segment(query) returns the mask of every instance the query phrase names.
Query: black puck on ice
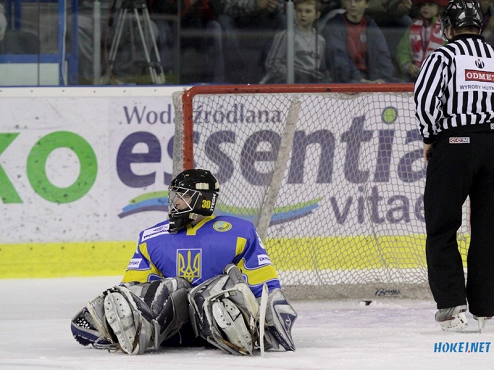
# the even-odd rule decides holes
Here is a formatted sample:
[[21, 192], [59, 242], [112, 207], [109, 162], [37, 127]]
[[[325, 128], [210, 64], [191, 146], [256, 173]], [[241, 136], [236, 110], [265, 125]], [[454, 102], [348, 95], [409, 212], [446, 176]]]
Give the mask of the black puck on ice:
[[370, 300], [361, 300], [360, 302], [359, 300], [359, 305], [363, 306], [367, 306], [372, 305], [370, 304], [374, 301]]

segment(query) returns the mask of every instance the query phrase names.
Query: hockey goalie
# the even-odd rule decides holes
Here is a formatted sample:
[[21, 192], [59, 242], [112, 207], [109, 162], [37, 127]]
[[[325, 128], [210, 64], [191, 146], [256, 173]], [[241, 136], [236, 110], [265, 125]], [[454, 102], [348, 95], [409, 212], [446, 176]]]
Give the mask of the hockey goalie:
[[229, 354], [242, 355], [252, 355], [258, 349], [295, 351], [295, 347], [291, 332], [297, 314], [282, 291], [276, 271], [252, 223], [232, 216], [214, 216], [213, 212], [219, 196], [219, 183], [210, 171], [199, 169], [185, 170], [174, 178], [169, 188], [168, 220], [144, 230], [139, 234], [138, 245], [120, 284], [106, 290], [86, 304], [72, 319], [71, 328], [74, 338], [82, 345], [90, 345], [96, 348], [118, 350], [131, 355], [140, 354], [166, 346], [188, 346], [210, 344]]

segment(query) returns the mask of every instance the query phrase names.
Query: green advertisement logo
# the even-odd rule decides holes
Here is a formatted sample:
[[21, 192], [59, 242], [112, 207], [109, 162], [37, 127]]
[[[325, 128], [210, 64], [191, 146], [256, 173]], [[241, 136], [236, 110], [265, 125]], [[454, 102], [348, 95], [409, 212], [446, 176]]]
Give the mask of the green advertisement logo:
[[[57, 131], [49, 134], [41, 138], [34, 146], [28, 155], [26, 169], [28, 179], [34, 191], [40, 196], [46, 200], [55, 203], [68, 203], [73, 202], [83, 197], [91, 188], [95, 182], [97, 174], [97, 159], [93, 149], [85, 139], [75, 133], [63, 131]], [[67, 148], [74, 152], [78, 158], [80, 166], [80, 171], [78, 176], [74, 183], [67, 187], [58, 187], [51, 183], [46, 172], [46, 165], [49, 155], [55, 150], [61, 148]], [[8, 177], [4, 169], [0, 165], [0, 197], [3, 203], [23, 203], [13, 184]], [[7, 147], [15, 140], [19, 133], [0, 133], [0, 155], [4, 152]]]

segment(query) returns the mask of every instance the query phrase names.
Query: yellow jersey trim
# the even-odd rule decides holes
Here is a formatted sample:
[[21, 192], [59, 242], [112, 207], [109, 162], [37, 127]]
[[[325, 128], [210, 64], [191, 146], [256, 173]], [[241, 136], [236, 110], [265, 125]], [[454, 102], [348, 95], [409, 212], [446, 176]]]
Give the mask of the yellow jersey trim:
[[251, 286], [259, 285], [264, 283], [270, 280], [278, 279], [277, 272], [272, 264], [267, 265], [254, 269], [247, 269], [245, 266], [245, 261], [243, 258], [237, 265], [240, 270], [247, 278], [247, 283]]
[[215, 218], [214, 214], [210, 216], [207, 216], [196, 224], [197, 225], [192, 225], [190, 224], [186, 225], [187, 231], [186, 229], [187, 234], [192, 236], [196, 235], [197, 230], [203, 226], [206, 223], [211, 220]]
[[245, 238], [239, 237], [237, 239], [235, 256], [237, 256], [241, 254], [245, 249], [247, 241]]

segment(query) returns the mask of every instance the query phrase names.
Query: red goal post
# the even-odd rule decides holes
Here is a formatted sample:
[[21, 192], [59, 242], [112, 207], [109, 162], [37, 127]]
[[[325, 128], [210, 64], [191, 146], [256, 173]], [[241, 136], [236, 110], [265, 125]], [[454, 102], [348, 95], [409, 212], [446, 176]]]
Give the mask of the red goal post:
[[[423, 218], [423, 189], [425, 181], [425, 165], [422, 159], [422, 140], [416, 128], [412, 84], [322, 84], [318, 85], [232, 85], [198, 86], [174, 94], [175, 122], [174, 153], [174, 175], [186, 168], [209, 168], [218, 178], [221, 185], [221, 195], [215, 213], [233, 215], [251, 220], [256, 226], [272, 261], [278, 270], [282, 284], [292, 298], [321, 298], [352, 297], [370, 300], [378, 296], [429, 297], [425, 259], [425, 226]], [[464, 256], [468, 242], [467, 227], [463, 225], [457, 236]]]

